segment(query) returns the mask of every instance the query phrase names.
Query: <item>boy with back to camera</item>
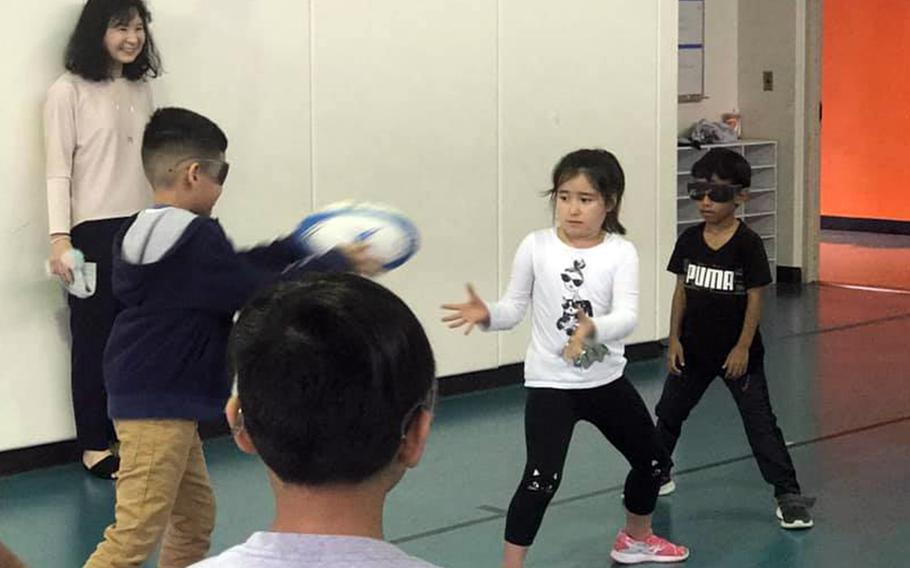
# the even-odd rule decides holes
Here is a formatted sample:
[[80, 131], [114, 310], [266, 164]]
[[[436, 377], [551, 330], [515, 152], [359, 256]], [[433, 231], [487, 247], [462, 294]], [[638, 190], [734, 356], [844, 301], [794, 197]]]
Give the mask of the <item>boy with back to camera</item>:
[[233, 333], [231, 355], [237, 378], [238, 395], [230, 400], [225, 410], [237, 444], [245, 452], [258, 454], [265, 464], [276, 501], [275, 519], [267, 531], [256, 532], [244, 543], [199, 564], [197, 568], [433, 568], [383, 540], [383, 513], [386, 497], [408, 470], [419, 463], [429, 434], [436, 393], [435, 365], [428, 339], [416, 317], [398, 297], [374, 282], [349, 274], [317, 274], [295, 282], [285, 282], [256, 298], [242, 312]]

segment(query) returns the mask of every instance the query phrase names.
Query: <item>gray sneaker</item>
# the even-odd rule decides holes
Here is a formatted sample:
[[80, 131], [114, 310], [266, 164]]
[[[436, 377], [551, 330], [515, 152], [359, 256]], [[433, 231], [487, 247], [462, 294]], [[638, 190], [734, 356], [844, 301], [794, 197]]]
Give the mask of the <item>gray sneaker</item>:
[[777, 497], [778, 506], [776, 511], [776, 515], [780, 522], [781, 527], [788, 529], [807, 529], [814, 526], [814, 522], [809, 509], [814, 505], [815, 499], [796, 494], [784, 494]]

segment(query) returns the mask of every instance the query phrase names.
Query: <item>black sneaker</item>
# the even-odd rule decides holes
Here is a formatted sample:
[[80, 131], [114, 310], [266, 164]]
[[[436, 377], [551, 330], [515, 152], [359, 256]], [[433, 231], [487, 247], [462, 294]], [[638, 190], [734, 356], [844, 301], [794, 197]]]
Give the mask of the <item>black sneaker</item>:
[[789, 529], [805, 529], [813, 527], [814, 523], [809, 509], [814, 505], [815, 499], [796, 494], [784, 494], [777, 497], [778, 507], [776, 511], [776, 515], [780, 522], [782, 528]]

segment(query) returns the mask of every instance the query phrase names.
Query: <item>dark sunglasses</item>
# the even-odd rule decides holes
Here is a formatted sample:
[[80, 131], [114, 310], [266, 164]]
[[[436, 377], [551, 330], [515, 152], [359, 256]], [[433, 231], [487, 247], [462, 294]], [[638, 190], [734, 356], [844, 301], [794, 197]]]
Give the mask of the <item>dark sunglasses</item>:
[[580, 287], [582, 283], [583, 285], [583, 280], [581, 279], [576, 279], [566, 274], [561, 274], [561, 278], [563, 282], [567, 283], [571, 282], [575, 285]]
[[743, 189], [742, 185], [720, 184], [703, 181], [692, 181], [687, 184], [688, 195], [692, 200], [701, 201], [706, 195], [712, 201], [716, 203], [725, 203], [733, 200], [737, 192]]
[[178, 162], [171, 168], [167, 171], [172, 172], [181, 164], [189, 161], [193, 161], [205, 164], [217, 165], [217, 170], [213, 171], [206, 167], [206, 173], [210, 175], [218, 185], [223, 186], [229, 173], [230, 165], [229, 163], [218, 159], [202, 158], [189, 157], [183, 159]]
[[228, 175], [230, 167], [229, 163], [224, 161], [213, 159], [199, 159], [199, 163], [207, 163], [217, 165], [217, 170], [213, 172], [209, 171], [208, 173], [212, 176], [218, 185], [223, 186]]
[[419, 410], [423, 409], [431, 413], [435, 412], [438, 399], [438, 381], [434, 378], [431, 386], [427, 394], [406, 413], [402, 421], [401, 428], [401, 439], [405, 438], [408, 431], [416, 417]]

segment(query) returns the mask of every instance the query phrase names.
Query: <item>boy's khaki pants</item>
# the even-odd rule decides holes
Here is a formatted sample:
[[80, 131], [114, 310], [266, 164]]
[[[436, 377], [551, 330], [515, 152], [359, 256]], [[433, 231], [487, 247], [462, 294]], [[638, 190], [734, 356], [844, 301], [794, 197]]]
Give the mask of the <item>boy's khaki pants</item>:
[[94, 568], [139, 567], [153, 552], [157, 544], [161, 542], [159, 566], [165, 568], [185, 567], [204, 558], [210, 544], [210, 536], [214, 526], [215, 506], [196, 422], [187, 420], [115, 420], [114, 424], [120, 443], [121, 463], [116, 486], [115, 522], [105, 530], [104, 539], [84, 566]]

